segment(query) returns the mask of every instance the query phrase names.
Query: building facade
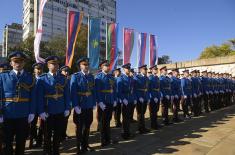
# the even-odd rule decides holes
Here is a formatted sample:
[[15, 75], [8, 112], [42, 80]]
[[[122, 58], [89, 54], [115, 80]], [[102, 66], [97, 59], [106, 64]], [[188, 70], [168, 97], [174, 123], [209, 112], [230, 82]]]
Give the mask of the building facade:
[[[101, 40], [105, 43], [106, 35], [106, 21], [109, 23], [116, 22], [116, 0], [49, 0], [46, 4], [44, 9], [43, 20], [43, 32], [42, 41], [47, 41], [52, 38], [61, 35], [66, 36], [67, 30], [67, 13], [68, 9], [79, 11], [83, 11], [85, 16], [84, 15], [83, 24], [87, 24], [88, 19], [88, 15], [93, 17], [97, 17], [101, 18]], [[34, 35], [36, 33], [37, 27], [38, 16], [39, 8], [39, 0], [23, 0], [23, 40], [25, 40], [30, 34]]]
[[9, 49], [12, 48], [13, 48], [19, 44], [21, 41], [22, 43], [22, 35], [23, 33], [22, 26], [21, 24], [13, 23], [11, 25], [7, 25], [4, 27], [3, 38], [2, 49], [1, 56], [3, 57], [7, 57]]

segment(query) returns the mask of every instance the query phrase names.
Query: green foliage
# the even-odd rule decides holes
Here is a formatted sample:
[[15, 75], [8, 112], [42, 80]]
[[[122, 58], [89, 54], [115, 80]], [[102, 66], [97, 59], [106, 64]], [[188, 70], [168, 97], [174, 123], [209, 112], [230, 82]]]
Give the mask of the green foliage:
[[[45, 58], [51, 55], [56, 55], [60, 57], [61, 61], [61, 66], [65, 64], [65, 60], [66, 44], [66, 36], [58, 35], [59, 36], [55, 36], [47, 42], [41, 42], [40, 47], [40, 56], [43, 58]], [[9, 51], [22, 51], [26, 54], [27, 54], [29, 58], [26, 64], [26, 69], [32, 71], [31, 67], [34, 62], [35, 64], [34, 51], [34, 37], [31, 33], [28, 38], [20, 43], [20, 44], [13, 48], [10, 48]], [[86, 56], [87, 54], [87, 26], [84, 26], [84, 24], [81, 28], [79, 33], [78, 36], [75, 47], [75, 54], [74, 56], [72, 70], [74, 71], [76, 70], [76, 66], [75, 64], [78, 58], [82, 56]]]
[[235, 55], [235, 49], [234, 51], [235, 43], [235, 39], [230, 39], [228, 43], [223, 43], [223, 44], [219, 46], [213, 45], [208, 47], [204, 49], [202, 53], [200, 55], [199, 59], [204, 59], [217, 57], [221, 57], [226, 56]]
[[170, 59], [170, 56], [166, 55], [162, 55], [161, 57], [158, 57], [158, 64], [168, 64], [172, 62]]

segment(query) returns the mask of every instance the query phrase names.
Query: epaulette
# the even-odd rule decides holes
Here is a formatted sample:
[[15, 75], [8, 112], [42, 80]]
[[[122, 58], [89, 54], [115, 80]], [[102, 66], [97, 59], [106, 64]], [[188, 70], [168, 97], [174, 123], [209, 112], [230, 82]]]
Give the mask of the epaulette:
[[47, 75], [47, 73], [44, 73], [39, 76], [40, 77], [42, 77]]

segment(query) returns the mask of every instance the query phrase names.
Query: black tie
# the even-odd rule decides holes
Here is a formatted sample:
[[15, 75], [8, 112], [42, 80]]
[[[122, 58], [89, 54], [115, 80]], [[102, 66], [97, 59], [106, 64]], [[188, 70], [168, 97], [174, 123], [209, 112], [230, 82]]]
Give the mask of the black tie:
[[18, 71], [17, 74], [17, 78], [20, 78], [21, 73]]

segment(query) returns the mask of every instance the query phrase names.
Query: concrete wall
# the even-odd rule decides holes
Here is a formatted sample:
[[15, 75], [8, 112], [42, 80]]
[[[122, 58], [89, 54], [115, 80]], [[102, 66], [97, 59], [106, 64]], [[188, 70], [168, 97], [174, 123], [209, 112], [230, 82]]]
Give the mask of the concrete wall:
[[231, 73], [234, 77], [235, 75], [235, 56], [229, 56], [227, 57], [221, 57], [206, 59], [195, 60], [182, 62], [175, 62], [177, 63], [159, 65], [159, 68], [161, 68], [161, 66], [167, 66], [168, 69], [180, 68], [178, 69], [181, 71], [185, 69], [194, 70], [192, 69], [197, 69], [201, 71], [204, 70], [212, 71], [222, 73]]

